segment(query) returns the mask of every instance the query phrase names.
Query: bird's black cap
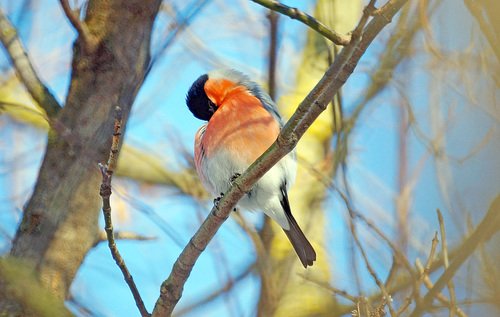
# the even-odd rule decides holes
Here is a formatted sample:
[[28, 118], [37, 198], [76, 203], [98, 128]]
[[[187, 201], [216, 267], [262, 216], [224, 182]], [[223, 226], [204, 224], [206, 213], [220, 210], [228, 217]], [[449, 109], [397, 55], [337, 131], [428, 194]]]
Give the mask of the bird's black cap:
[[217, 108], [215, 104], [208, 98], [204, 89], [205, 84], [208, 79], [208, 75], [204, 74], [197, 79], [192, 85], [187, 94], [186, 99], [186, 103], [189, 109], [193, 114], [197, 118], [203, 120], [208, 121], [216, 110]]

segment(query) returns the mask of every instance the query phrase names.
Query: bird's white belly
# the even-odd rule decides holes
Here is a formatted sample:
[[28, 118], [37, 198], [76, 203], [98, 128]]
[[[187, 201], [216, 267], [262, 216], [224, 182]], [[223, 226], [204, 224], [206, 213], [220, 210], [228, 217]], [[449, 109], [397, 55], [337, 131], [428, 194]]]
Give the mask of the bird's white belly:
[[[245, 209], [253, 211], [262, 211], [279, 223], [283, 228], [287, 229], [289, 225], [280, 203], [281, 195], [281, 186], [286, 182], [287, 190], [291, 185], [295, 179], [296, 169], [296, 161], [293, 152], [282, 158], [282, 159], [265, 174], [239, 202], [238, 205]], [[231, 178], [237, 173], [242, 174], [249, 166], [241, 163], [243, 160], [237, 158], [224, 151], [218, 151], [210, 158], [206, 158], [203, 162], [205, 174], [205, 186], [217, 197], [226, 192], [231, 186]]]

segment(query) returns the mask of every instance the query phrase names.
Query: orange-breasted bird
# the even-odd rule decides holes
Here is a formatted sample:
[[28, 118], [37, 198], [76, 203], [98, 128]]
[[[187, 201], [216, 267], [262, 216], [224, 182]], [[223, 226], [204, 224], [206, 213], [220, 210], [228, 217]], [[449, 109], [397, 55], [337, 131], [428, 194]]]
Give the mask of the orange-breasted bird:
[[[199, 77], [192, 85], [186, 97], [187, 106], [196, 118], [207, 121], [197, 132], [195, 138], [195, 163], [197, 172], [206, 189], [214, 195], [225, 193], [230, 187], [234, 177], [244, 172], [276, 139], [283, 125], [281, 118], [273, 101], [259, 86], [245, 75], [235, 70], [215, 70]], [[265, 174], [239, 202], [240, 207], [250, 210], [260, 210], [277, 222], [286, 234], [304, 267], [311, 266], [316, 259], [316, 253], [292, 215], [287, 193], [295, 178], [296, 172], [296, 157], [294, 151], [283, 158]]]

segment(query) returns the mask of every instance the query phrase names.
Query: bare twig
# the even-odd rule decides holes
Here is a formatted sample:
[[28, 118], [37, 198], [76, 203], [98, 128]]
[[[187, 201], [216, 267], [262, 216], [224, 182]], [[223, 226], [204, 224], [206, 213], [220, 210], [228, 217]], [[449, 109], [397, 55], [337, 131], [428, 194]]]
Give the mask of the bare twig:
[[465, 5], [476, 20], [481, 30], [485, 36], [493, 51], [498, 61], [500, 62], [500, 49], [499, 44], [500, 38], [495, 32], [493, 28], [485, 20], [482, 10], [479, 6], [478, 1], [470, 0], [464, 0]]
[[461, 266], [472, 254], [476, 250], [478, 245], [489, 239], [492, 235], [500, 230], [500, 196], [499, 194], [492, 203], [487, 213], [481, 222], [474, 231], [462, 244], [460, 248], [460, 252], [458, 252], [448, 268], [443, 273], [434, 285], [424, 297], [422, 301], [418, 304], [410, 316], [415, 317], [420, 316], [429, 309], [431, 308], [433, 300], [436, 296], [455, 274]]
[[403, 302], [403, 303], [400, 307], [396, 313], [396, 316], [400, 316], [404, 313], [403, 312], [407, 310], [411, 303], [412, 303], [411, 296], [407, 296]]
[[352, 212], [356, 218], [361, 220], [371, 229], [383, 240], [384, 240], [393, 251], [397, 262], [403, 265], [412, 276], [416, 273], [413, 270], [410, 263], [405, 255], [386, 235], [371, 221], [361, 214], [355, 211]]
[[[388, 279], [384, 286], [387, 289], [389, 279], [396, 269], [398, 264], [402, 264], [409, 274], [409, 276], [413, 282], [414, 288], [414, 293], [418, 293], [418, 286], [416, 278], [416, 274], [407, 258], [404, 254], [375, 224], [358, 212], [353, 209], [347, 195], [342, 192], [338, 188], [334, 187], [334, 189], [340, 196], [343, 200], [348, 210], [351, 217], [349, 218], [357, 219], [361, 220], [383, 240], [384, 240], [393, 251], [394, 255], [394, 263], [393, 267], [390, 272]], [[351, 231], [355, 234], [351, 219]], [[333, 187], [330, 183], [328, 186]], [[397, 317], [400, 313], [396, 313]]]
[[[420, 273], [423, 277], [423, 283], [427, 289], [431, 289], [433, 286], [433, 284], [428, 275], [424, 273], [424, 268], [419, 260], [418, 262], [417, 260], [416, 265]], [[436, 297], [442, 304], [448, 307], [450, 307], [451, 303], [450, 302], [446, 297], [445, 295], [440, 292]], [[460, 317], [467, 317], [467, 315], [458, 307], [456, 307], [456, 314]]]
[[300, 273], [299, 272], [299, 276], [301, 276], [305, 280], [315, 284], [328, 291], [334, 294], [344, 298], [354, 303], [358, 303], [360, 299], [356, 296], [352, 295], [346, 291], [332, 286], [329, 283], [322, 280], [317, 279], [312, 276]]
[[[422, 23], [417, 14], [411, 14], [409, 7], [405, 7], [401, 12], [395, 27], [395, 32], [388, 41], [383, 53], [379, 59], [379, 66], [370, 76], [372, 80], [371, 84], [365, 92], [359, 103], [354, 106], [354, 110], [346, 124], [346, 133], [350, 133], [354, 128], [358, 118], [370, 100], [379, 94], [390, 82], [393, 71], [404, 59], [411, 55], [411, 48], [412, 42], [418, 32], [421, 28]], [[429, 7], [428, 14], [430, 15], [434, 13], [442, 0], [436, 0], [433, 5]], [[380, 9], [371, 14], [381, 14]]]
[[103, 203], [103, 209], [102, 207], [105, 223], [105, 229], [110, 250], [113, 258], [120, 269], [133, 295], [134, 299], [142, 317], [150, 316], [146, 308], [131, 274], [130, 273], [116, 245], [114, 236], [111, 216], [110, 195], [112, 194], [111, 185], [112, 176], [116, 168], [119, 151], [120, 138], [122, 133], [122, 111], [120, 107], [116, 107], [113, 138], [107, 165], [99, 164], [102, 175], [102, 181], [100, 191]]
[[270, 30], [269, 31], [270, 35], [269, 44], [269, 51], [268, 58], [269, 56], [268, 65], [268, 93], [272, 100], [276, 100], [276, 69], [278, 53], [277, 45], [278, 39], [277, 40], [278, 31], [278, 27], [279, 15], [274, 11], [269, 11], [268, 17]]
[[67, 0], [59, 0], [63, 9], [63, 10], [69, 21], [77, 31], [81, 39], [84, 48], [87, 52], [91, 52], [95, 45], [93, 38], [86, 24], [82, 21], [80, 19], [76, 12], [72, 10]]
[[435, 234], [432, 240], [431, 247], [431, 249], [428, 256], [424, 270], [424, 274], [427, 275], [428, 275], [434, 258], [437, 247], [438, 243], [439, 244], [438, 234], [436, 231]]
[[174, 264], [171, 274], [162, 284], [159, 297], [154, 308], [153, 316], [169, 316], [182, 295], [183, 287], [192, 269], [198, 258], [232, 210], [240, 198], [251, 189], [252, 185], [283, 157], [291, 151], [315, 119], [325, 110], [327, 105], [354, 70], [361, 57], [373, 40], [408, 0], [390, 0], [379, 10], [381, 14], [374, 17], [365, 29], [362, 37], [346, 46], [342, 51], [317, 85], [301, 103], [292, 117], [283, 128], [275, 143], [260, 157], [239, 177], [234, 181], [232, 186], [224, 195], [217, 205], [212, 210], [202, 225], [191, 239]]
[[[123, 240], [144, 241], [148, 241], [155, 240], [158, 238], [154, 236], [147, 236], [138, 234], [134, 232], [122, 231], [117, 231], [115, 232], [114, 233], [114, 239], [117, 240]], [[105, 231], [101, 231], [96, 242], [96, 244], [107, 241], [107, 234]]]
[[376, 10], [375, 5], [376, 0], [370, 0], [369, 4], [363, 9], [363, 13], [361, 18], [358, 24], [352, 33], [352, 38], [356, 38], [357, 39], [361, 35], [364, 28], [369, 18], [375, 11]]
[[[446, 233], [444, 224], [444, 220], [441, 211], [437, 208], [437, 214], [440, 228], [440, 232], [442, 241], [442, 250], [444, 262], [444, 267], [446, 270], [449, 266], [448, 253], [446, 237]], [[456, 297], [453, 280], [452, 282], [451, 278], [448, 284], [448, 289], [450, 297], [449, 305], [450, 313], [450, 317], [454, 316], [457, 310], [456, 303]]]
[[185, 30], [189, 25], [202, 10], [211, 0], [194, 0], [186, 9], [187, 13], [179, 14], [173, 18], [175, 19], [173, 27], [169, 26], [171, 29], [165, 38], [159, 49], [152, 57], [147, 69], [146, 74], [146, 78], [151, 71], [153, 67], [157, 62], [165, 53], [175, 40], [181, 32]]
[[392, 299], [385, 286], [380, 279], [371, 265], [367, 255], [362, 245], [361, 244], [356, 232], [355, 227], [352, 231], [353, 238], [360, 251], [365, 264], [368, 271], [381, 291], [387, 304], [391, 316], [394, 317], [397, 315], [392, 306]]
[[291, 18], [299, 21], [308, 26], [336, 44], [339, 45], [344, 46], [350, 43], [351, 37], [347, 35], [342, 35], [332, 30], [322, 23], [313, 17], [304, 12], [292, 7], [287, 6], [277, 1], [271, 0], [251, 0], [271, 10], [278, 12], [287, 16]]
[[38, 104], [42, 108], [46, 111], [48, 117], [52, 118], [56, 116], [61, 107], [58, 102], [39, 77], [36, 72], [18, 36], [15, 28], [1, 9], [0, 10], [0, 40], [5, 48], [12, 63], [19, 77], [32, 97]]
[[202, 298], [198, 299], [194, 302], [176, 312], [175, 316], [178, 317], [188, 314], [192, 312], [192, 310], [200, 308], [200, 307], [209, 303], [232, 290], [239, 282], [244, 280], [247, 276], [251, 275], [252, 272], [255, 267], [255, 263], [250, 263], [247, 268], [243, 270], [237, 275], [229, 280], [223, 285], [219, 288], [214, 290], [213, 292]]

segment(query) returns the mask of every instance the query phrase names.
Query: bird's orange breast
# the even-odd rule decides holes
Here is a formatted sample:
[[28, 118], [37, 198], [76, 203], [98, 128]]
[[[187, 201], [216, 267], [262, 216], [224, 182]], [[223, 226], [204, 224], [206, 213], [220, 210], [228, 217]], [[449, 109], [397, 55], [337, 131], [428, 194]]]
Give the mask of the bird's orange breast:
[[258, 158], [276, 139], [280, 131], [280, 127], [277, 121], [262, 105], [259, 99], [249, 93], [245, 87], [237, 86], [226, 93], [222, 102], [208, 123], [202, 141], [202, 145], [204, 149], [206, 157], [209, 158], [215, 151], [222, 150], [227, 151], [233, 156], [245, 161], [246, 164], [250, 164]]

